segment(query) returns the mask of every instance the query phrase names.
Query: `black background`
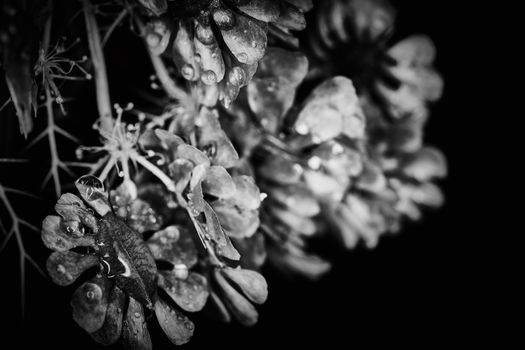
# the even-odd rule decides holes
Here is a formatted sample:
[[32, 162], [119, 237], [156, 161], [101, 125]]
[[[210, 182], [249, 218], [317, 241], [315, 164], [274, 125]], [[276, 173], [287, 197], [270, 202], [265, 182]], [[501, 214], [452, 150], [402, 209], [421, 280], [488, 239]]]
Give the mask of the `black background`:
[[[492, 333], [482, 331], [489, 305], [477, 300], [480, 290], [472, 288], [479, 275], [486, 273], [478, 243], [484, 239], [478, 225], [488, 229], [489, 214], [484, 211], [475, 174], [482, 172], [478, 152], [485, 152], [476, 145], [477, 129], [474, 122], [484, 124], [484, 111], [473, 110], [487, 97], [476, 90], [472, 51], [479, 49], [472, 38], [478, 34], [467, 20], [475, 14], [441, 1], [398, 1], [398, 34], [426, 33], [433, 39], [438, 49], [437, 67], [445, 79], [445, 92], [443, 98], [433, 109], [433, 115], [427, 127], [427, 142], [441, 148], [448, 157], [450, 169], [449, 178], [442, 182], [447, 201], [442, 210], [427, 213], [423, 222], [408, 224], [400, 234], [383, 238], [375, 250], [360, 248], [350, 252], [334, 251], [334, 270], [320, 281], [315, 283], [299, 279], [287, 279], [269, 268], [265, 273], [269, 282], [270, 298], [260, 309], [260, 322], [250, 329], [233, 324], [225, 325], [196, 316], [196, 331], [190, 343], [184, 348], [226, 347], [237, 349], [252, 347], [307, 347], [321, 345], [339, 348], [384, 345], [450, 346], [488, 339]], [[25, 319], [20, 316], [19, 271], [16, 246], [12, 241], [0, 257], [0, 312], [2, 344], [5, 349], [29, 346], [58, 349], [96, 349], [96, 343], [72, 321], [69, 300], [73, 289], [56, 286], [27, 266], [26, 284], [27, 288]], [[29, 172], [29, 165], [1, 164], [0, 179], [4, 184], [36, 191], [43, 176]], [[52, 210], [49, 202], [25, 199], [15, 203], [28, 220], [37, 223]], [[24, 236], [27, 249], [43, 267], [49, 252], [41, 244], [39, 234], [29, 232]], [[125, 79], [131, 66], [126, 61], [110, 63], [110, 80]], [[155, 349], [168, 348], [169, 342], [156, 326], [150, 328]], [[86, 96], [85, 110], [94, 109], [92, 97]]]

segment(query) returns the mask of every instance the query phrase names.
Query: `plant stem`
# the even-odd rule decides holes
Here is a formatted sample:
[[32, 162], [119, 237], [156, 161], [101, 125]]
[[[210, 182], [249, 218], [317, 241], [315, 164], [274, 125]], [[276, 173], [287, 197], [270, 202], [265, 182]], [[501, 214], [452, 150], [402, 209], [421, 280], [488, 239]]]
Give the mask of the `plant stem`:
[[99, 113], [101, 131], [109, 133], [112, 130], [113, 124], [112, 112], [106, 68], [101, 42], [99, 30], [92, 5], [89, 0], [83, 0], [84, 17], [85, 17], [87, 36], [91, 54], [91, 58], [94, 69], [94, 79], [96, 87], [97, 104]]

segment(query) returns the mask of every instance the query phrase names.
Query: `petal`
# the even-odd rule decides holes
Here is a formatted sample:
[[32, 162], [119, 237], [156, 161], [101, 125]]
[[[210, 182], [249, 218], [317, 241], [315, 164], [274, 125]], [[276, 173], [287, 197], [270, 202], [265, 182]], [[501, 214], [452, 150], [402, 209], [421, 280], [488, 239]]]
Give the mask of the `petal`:
[[327, 80], [316, 87], [306, 100], [304, 106], [299, 114], [295, 123], [295, 131], [300, 135], [311, 135], [313, 143], [320, 143], [333, 138], [341, 134], [345, 134], [351, 138], [364, 138], [365, 119], [359, 103], [357, 95], [352, 83], [348, 78], [338, 76], [331, 79]]
[[[93, 214], [86, 207], [81, 199], [70, 193], [65, 193], [58, 200], [55, 209], [60, 216], [67, 222], [79, 222], [90, 228], [94, 233], [98, 232], [97, 220]], [[80, 237], [84, 235], [84, 234], [77, 225], [70, 225], [74, 229], [71, 233], [73, 236]]]
[[100, 275], [97, 275], [94, 279], [81, 285], [74, 293], [72, 297], [71, 303], [73, 310], [73, 318], [79, 326], [89, 333], [92, 333], [98, 330], [103, 326], [108, 305], [108, 280]]
[[182, 77], [187, 80], [194, 81], [198, 80], [201, 74], [199, 65], [195, 58], [195, 50], [193, 40], [193, 34], [188, 25], [180, 21], [176, 37], [173, 43], [173, 58], [175, 63], [180, 70]]
[[114, 286], [109, 295], [108, 306], [104, 323], [102, 327], [97, 331], [91, 334], [92, 338], [99, 343], [107, 346], [115, 343], [120, 339], [122, 331], [123, 316], [126, 300], [126, 296], [118, 286]]
[[249, 16], [258, 20], [265, 22], [272, 22], [276, 20], [279, 16], [280, 12], [279, 2], [271, 0], [227, 0], [227, 2], [236, 7], [243, 12]]
[[207, 232], [216, 244], [216, 252], [220, 255], [228, 259], [236, 261], [240, 260], [240, 256], [238, 252], [232, 244], [228, 236], [224, 232], [218, 217], [216, 213], [207, 202], [205, 208], [205, 212], [206, 224]]
[[318, 215], [321, 209], [319, 203], [310, 191], [302, 186], [295, 186], [272, 187], [268, 192], [270, 198], [284, 205], [290, 211], [298, 215], [306, 217], [310, 217]]
[[214, 84], [223, 80], [225, 72], [225, 65], [221, 53], [221, 51], [208, 20], [207, 17], [201, 17], [200, 19], [195, 21], [195, 30], [194, 47], [197, 61], [200, 65], [202, 70], [201, 79], [205, 84], [209, 85]]
[[193, 323], [181, 312], [176, 309], [171, 307], [160, 298], [155, 305], [155, 312], [159, 323], [164, 332], [173, 344], [178, 345], [182, 345], [188, 342], [192, 336], [195, 328]]
[[380, 167], [370, 162], [365, 162], [364, 164], [363, 171], [360, 175], [356, 183], [356, 186], [361, 189], [372, 192], [379, 192], [385, 189], [387, 184], [386, 178], [382, 171]]
[[318, 279], [328, 272], [332, 268], [330, 263], [315, 255], [305, 254], [292, 254], [271, 248], [268, 252], [270, 261], [280, 266], [284, 266], [286, 268], [303, 275], [311, 279]]
[[258, 210], [250, 210], [241, 208], [232, 202], [232, 200], [218, 200], [211, 203], [213, 208], [220, 220], [221, 226], [230, 234], [235, 237], [251, 237], [257, 230], [260, 223]]
[[262, 165], [257, 168], [257, 170], [262, 177], [269, 180], [282, 184], [295, 184], [300, 182], [302, 174], [305, 172], [302, 166], [296, 163], [292, 162], [287, 159], [283, 157], [277, 156], [273, 156], [266, 159]]
[[193, 163], [188, 160], [180, 158], [172, 162], [169, 166], [170, 174], [171, 178], [175, 180], [175, 188], [178, 193], [182, 193], [189, 183], [191, 178], [191, 173], [194, 167]]
[[186, 279], [180, 279], [171, 271], [163, 271], [161, 273], [163, 277], [161, 285], [166, 292], [173, 300], [178, 305], [184, 310], [190, 312], [196, 312], [202, 310], [206, 303], [209, 294], [207, 281], [205, 277], [197, 273], [191, 272]]
[[301, 30], [305, 29], [306, 25], [306, 21], [304, 17], [303, 12], [299, 9], [286, 1], [282, 1], [278, 4], [280, 4], [280, 15], [276, 22], [276, 24], [288, 29], [295, 30]]
[[62, 286], [66, 286], [71, 284], [84, 272], [90, 268], [98, 265], [98, 258], [93, 255], [83, 255], [70, 251], [65, 252], [53, 252], [47, 260], [46, 267], [49, 274], [54, 283]]
[[220, 271], [239, 287], [246, 296], [254, 303], [261, 304], [266, 301], [268, 294], [268, 288], [266, 280], [261, 274], [256, 271], [238, 268], [235, 269], [227, 267]]
[[247, 326], [252, 326], [256, 324], [258, 320], [258, 313], [254, 306], [242, 295], [231, 286], [222, 275], [219, 270], [215, 270], [214, 275], [217, 282], [222, 291], [223, 296], [228, 308], [242, 325]]
[[207, 108], [202, 108], [196, 123], [199, 127], [198, 132], [198, 147], [206, 151], [213, 165], [220, 165], [226, 168], [233, 167], [238, 162], [239, 157], [231, 142], [222, 129], [217, 115]]
[[340, 200], [344, 194], [346, 187], [338, 182], [337, 180], [332, 177], [317, 171], [306, 170], [304, 174], [304, 178], [307, 186], [315, 195], [322, 198], [326, 198], [331, 200], [336, 201]]
[[253, 177], [244, 175], [243, 175], [233, 177], [233, 182], [234, 180], [236, 190], [234, 195], [233, 200], [235, 204], [244, 209], [251, 210], [255, 210], [259, 208], [261, 203], [261, 194], [258, 186], [257, 186]]
[[317, 231], [317, 227], [315, 223], [311, 218], [305, 217], [300, 214], [295, 214], [294, 212], [275, 207], [270, 208], [272, 215], [289, 227], [293, 229], [301, 234], [308, 236], [314, 235]]
[[156, 214], [152, 207], [146, 202], [140, 199], [136, 199], [136, 200], [132, 202], [129, 208], [129, 213], [126, 222], [130, 227], [142, 235], [144, 232], [158, 230], [162, 225], [162, 218]]
[[181, 144], [176, 148], [175, 157], [176, 159], [179, 158], [185, 159], [191, 161], [194, 165], [198, 165], [202, 164], [206, 166], [206, 167], [210, 165], [210, 161], [206, 155], [202, 152], [196, 148], [190, 145], [186, 144]]
[[257, 62], [263, 57], [266, 50], [267, 40], [265, 28], [254, 20], [242, 15], [235, 15], [235, 23], [232, 28], [230, 22], [221, 22], [214, 18], [217, 25], [221, 31], [224, 42], [238, 61], [244, 64], [253, 64]]
[[264, 263], [265, 263], [267, 255], [266, 252], [265, 237], [262, 233], [258, 232], [252, 236], [248, 238], [234, 239], [235, 245], [241, 254], [240, 265], [244, 268], [255, 270], [259, 270]]
[[181, 264], [185, 264], [188, 268], [192, 268], [198, 261], [197, 252], [194, 242], [189, 232], [183, 227], [173, 225], [165, 228], [164, 230], [156, 232], [147, 242], [150, 250], [155, 259], [164, 260], [173, 264], [174, 265]]
[[84, 175], [75, 181], [75, 185], [82, 197], [99, 215], [103, 216], [111, 212], [110, 204], [108, 198], [108, 194], [105, 190], [103, 183], [97, 177], [90, 175]]
[[169, 43], [171, 34], [171, 30], [162, 18], [157, 18], [149, 21], [146, 26], [144, 35], [149, 49], [155, 55], [161, 55], [166, 49]]
[[202, 184], [204, 192], [210, 195], [220, 198], [228, 198], [232, 197], [235, 193], [236, 188], [234, 181], [230, 175], [223, 166], [219, 166], [214, 165], [209, 168], [205, 177]]
[[149, 11], [155, 16], [159, 16], [167, 11], [168, 7], [167, 0], [138, 0], [138, 1], [143, 7]]
[[403, 40], [389, 49], [388, 54], [395, 59], [398, 64], [399, 65], [407, 67], [415, 67], [428, 66], [432, 64], [435, 58], [436, 53], [436, 49], [433, 42], [429, 37], [422, 35], [414, 35]]
[[130, 296], [127, 311], [123, 322], [122, 331], [122, 343], [126, 349], [141, 350], [152, 350], [152, 345], [151, 340], [144, 314], [143, 305]]
[[45, 246], [53, 250], [63, 252], [79, 246], [94, 246], [95, 242], [92, 236], [75, 237], [67, 231], [79, 231], [73, 228], [67, 229], [74, 226], [66, 226], [64, 231], [61, 218], [57, 216], [47, 216], [44, 220], [42, 224], [41, 238]]
[[422, 182], [427, 181], [433, 178], [439, 178], [446, 177], [447, 173], [447, 165], [445, 157], [442, 152], [437, 149], [430, 147], [424, 147], [416, 153], [407, 155], [401, 162], [400, 167], [404, 175], [415, 179]]
[[264, 78], [279, 77], [288, 82], [295, 87], [303, 81], [308, 72], [308, 60], [305, 55], [299, 52], [294, 52], [275, 47], [270, 47], [264, 57], [259, 63], [259, 68], [256, 77], [262, 79]]

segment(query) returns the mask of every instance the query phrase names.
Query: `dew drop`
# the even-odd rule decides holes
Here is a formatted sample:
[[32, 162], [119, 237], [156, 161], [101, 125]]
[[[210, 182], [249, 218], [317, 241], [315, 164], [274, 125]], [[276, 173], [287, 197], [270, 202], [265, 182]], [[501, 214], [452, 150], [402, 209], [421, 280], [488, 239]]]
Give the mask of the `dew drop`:
[[217, 82], [217, 77], [215, 73], [213, 71], [209, 70], [205, 72], [204, 73], [201, 78], [201, 79], [205, 84], [209, 85], [213, 84]]
[[93, 291], [89, 291], [86, 293], [86, 297], [89, 299], [93, 299], [95, 297], [95, 293]]
[[310, 131], [308, 125], [307, 125], [303, 123], [296, 125], [295, 129], [298, 134], [303, 135], [307, 135]]
[[134, 315], [135, 318], [139, 319], [141, 316], [139, 312], [135, 312]]
[[231, 84], [235, 86], [240, 86], [245, 83], [246, 76], [245, 72], [241, 67], [235, 66], [237, 67], [233, 67], [231, 71], [229, 72], [228, 79]]
[[251, 42], [251, 46], [254, 48], [256, 48], [258, 46], [258, 42], [254, 40], [254, 41]]
[[57, 271], [62, 274], [64, 274], [66, 271], [65, 267], [63, 265], [59, 264], [57, 267]]
[[174, 273], [176, 278], [178, 279], [185, 280], [188, 276], [189, 275], [189, 271], [187, 265], [183, 264], [176, 264], [174, 267]]
[[194, 78], [194, 69], [190, 64], [186, 64], [182, 66], [181, 72], [182, 76], [187, 80], [190, 80]]
[[238, 61], [242, 63], [247, 63], [248, 59], [248, 55], [246, 53], [242, 52], [243, 53], [239, 53], [237, 56]]
[[322, 160], [317, 156], [312, 156], [308, 161], [308, 166], [313, 169], [316, 170], [320, 168]]
[[194, 326], [193, 323], [186, 321], [184, 324], [185, 327], [189, 330], [193, 330]]

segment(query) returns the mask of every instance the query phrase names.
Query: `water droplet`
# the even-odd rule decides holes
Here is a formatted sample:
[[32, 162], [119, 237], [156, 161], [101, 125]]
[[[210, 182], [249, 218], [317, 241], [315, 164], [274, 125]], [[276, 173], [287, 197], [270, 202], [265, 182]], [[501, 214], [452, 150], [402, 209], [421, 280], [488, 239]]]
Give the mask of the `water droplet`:
[[254, 41], [251, 42], [251, 46], [254, 48], [256, 48], [258, 46], [258, 42], [254, 40]]
[[261, 194], [260, 192], [260, 201], [264, 201], [268, 196], [267, 193], [262, 192]]
[[308, 161], [308, 166], [313, 169], [316, 170], [320, 168], [322, 161], [318, 156], [312, 156]]
[[238, 61], [242, 63], [247, 63], [248, 59], [248, 55], [246, 53], [242, 52], [243, 53], [239, 53], [237, 56]]
[[206, 85], [210, 85], [213, 84], [217, 82], [217, 77], [215, 73], [213, 71], [209, 70], [205, 72], [202, 75], [201, 79]]
[[236, 86], [240, 86], [244, 84], [246, 77], [245, 71], [240, 67], [236, 66], [237, 67], [233, 67], [231, 71], [229, 72], [228, 79], [231, 84]]
[[344, 151], [344, 149], [342, 145], [338, 143], [335, 143], [332, 148], [332, 152], [334, 155], [338, 155], [343, 153]]
[[89, 299], [93, 299], [95, 297], [95, 293], [93, 291], [89, 291], [86, 293], [86, 297]]
[[213, 18], [216, 24], [222, 29], [229, 29], [234, 26], [235, 22], [235, 17], [232, 11], [231, 11], [227, 9], [219, 9], [213, 13]]
[[186, 80], [190, 80], [194, 78], [194, 74], [195, 72], [193, 67], [189, 64], [184, 64], [181, 70], [181, 73], [184, 79], [185, 78]]
[[200, 62], [202, 61], [202, 57], [198, 54], [195, 54], [194, 59], [195, 61], [199, 63]]
[[176, 264], [174, 267], [174, 271], [175, 277], [179, 279], [184, 280], [188, 277], [189, 273], [189, 271], [187, 265], [183, 264]]
[[63, 98], [60, 96], [59, 96], [55, 98], [56, 103], [61, 104], [64, 102]]
[[134, 315], [135, 318], [139, 319], [141, 316], [139, 312], [135, 312]]
[[57, 271], [62, 274], [64, 274], [66, 271], [65, 267], [63, 265], [59, 264], [57, 267]]
[[298, 134], [303, 135], [307, 135], [310, 131], [308, 125], [303, 123], [299, 123], [301, 124], [296, 125], [295, 129]]
[[184, 321], [184, 326], [189, 330], [193, 330], [194, 326], [193, 323], [192, 323], [188, 321], [186, 321], [185, 323]]
[[75, 231], [74, 228], [73, 228], [70, 226], [66, 226], [66, 229], [67, 233], [71, 233], [70, 234], [74, 232]]

